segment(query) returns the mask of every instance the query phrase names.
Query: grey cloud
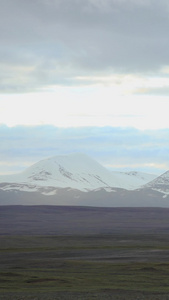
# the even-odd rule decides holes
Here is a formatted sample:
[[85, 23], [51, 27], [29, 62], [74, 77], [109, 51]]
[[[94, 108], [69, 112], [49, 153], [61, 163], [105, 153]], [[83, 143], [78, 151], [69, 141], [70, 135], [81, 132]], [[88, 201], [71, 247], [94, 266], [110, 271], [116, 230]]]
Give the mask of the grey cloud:
[[29, 90], [55, 84], [70, 84], [75, 83], [74, 77], [81, 75], [94, 74], [101, 72], [147, 72], [158, 71], [162, 67], [169, 64], [169, 59], [168, 55], [169, 43], [168, 35], [169, 21], [168, 13], [169, 9], [167, 0], [158, 1], [156, 0], [142, 1], [106, 0], [102, 1], [86, 0], [54, 0], [36, 0], [32, 1], [22, 0], [1, 0], [0, 23], [0, 37], [1, 41], [0, 60], [0, 66], [6, 68], [6, 72], [1, 72], [0, 76], [4, 78], [0, 86], [1, 91], [8, 91], [8, 85], [10, 90]]
[[[5, 169], [4, 164], [6, 164], [6, 170], [10, 171], [15, 169], [17, 171], [25, 168], [26, 165], [30, 165], [42, 159], [52, 156], [63, 154], [68, 154], [74, 152], [78, 152], [85, 153], [94, 158], [102, 164], [106, 166], [111, 165], [116, 169], [120, 165], [123, 169], [127, 166], [134, 170], [136, 164], [138, 168], [145, 168], [144, 164], [157, 164], [166, 166], [165, 171], [169, 166], [169, 129], [164, 130], [142, 131], [130, 128], [121, 128], [105, 127], [99, 128], [95, 127], [69, 128], [65, 129], [52, 126], [39, 126], [29, 127], [19, 126], [11, 128], [4, 126], [0, 126], [0, 138], [1, 142], [0, 155], [0, 174]], [[147, 171], [154, 171], [153, 167]], [[3, 164], [1, 169], [2, 162]]]

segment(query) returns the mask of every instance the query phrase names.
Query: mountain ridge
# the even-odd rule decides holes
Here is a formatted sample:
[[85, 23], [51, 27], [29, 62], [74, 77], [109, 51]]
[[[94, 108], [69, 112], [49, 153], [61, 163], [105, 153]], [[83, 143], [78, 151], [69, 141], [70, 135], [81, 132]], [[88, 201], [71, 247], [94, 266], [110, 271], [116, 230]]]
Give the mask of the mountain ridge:
[[64, 155], [56, 156], [39, 161], [19, 174], [0, 176], [0, 205], [48, 205], [81, 206], [106, 207], [169, 207], [169, 172], [166, 172], [160, 176], [137, 172], [113, 172], [107, 169], [96, 161], [88, 156], [83, 154], [73, 154], [69, 155]]
[[144, 185], [142, 188], [152, 188], [150, 189], [166, 194], [164, 195], [169, 195], [169, 171], [166, 171], [166, 172], [162, 174], [156, 178]]
[[131, 173], [113, 171], [110, 171], [96, 161], [85, 154], [81, 153], [75, 153], [67, 155], [60, 155], [51, 157], [40, 161], [34, 164], [19, 174], [0, 176], [0, 188], [4, 190], [9, 190], [11, 189], [27, 191], [37, 191], [41, 188], [50, 189], [50, 193], [52, 193], [52, 186], [54, 194], [56, 188], [71, 188], [86, 192], [93, 190], [104, 188], [108, 189], [117, 188], [123, 188], [129, 190], [136, 189], [155, 178], [155, 175], [135, 172]]

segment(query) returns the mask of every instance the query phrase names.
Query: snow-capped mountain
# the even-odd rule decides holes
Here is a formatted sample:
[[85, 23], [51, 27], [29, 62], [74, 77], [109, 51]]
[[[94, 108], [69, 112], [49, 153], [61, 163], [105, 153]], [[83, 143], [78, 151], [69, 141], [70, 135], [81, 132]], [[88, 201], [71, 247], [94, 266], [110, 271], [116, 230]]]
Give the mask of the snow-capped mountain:
[[63, 205], [115, 207], [169, 207], [169, 196], [163, 191], [168, 192], [169, 180], [168, 178], [169, 172], [167, 172], [158, 178], [154, 175], [137, 172], [121, 173], [123, 172], [112, 172], [107, 169], [91, 158], [83, 154], [71, 154], [52, 157], [36, 163], [19, 174], [0, 176], [0, 205], [17, 205], [15, 204], [30, 205]]
[[169, 195], [169, 171], [166, 172], [156, 178], [145, 185], [144, 184], [143, 188], [149, 188], [155, 191], [157, 191], [166, 195]]
[[10, 190], [20, 191], [39, 192], [43, 194], [53, 195], [57, 193], [58, 188], [67, 188], [86, 192], [104, 188], [107, 191], [111, 192], [113, 188], [120, 188], [130, 190], [136, 189], [157, 177], [155, 175], [133, 172], [126, 173], [118, 172], [112, 172], [108, 170], [96, 161], [88, 156], [83, 154], [72, 154], [70, 155], [61, 155], [46, 159], [36, 163], [21, 173], [12, 175], [0, 176], [0, 189], [5, 191]]

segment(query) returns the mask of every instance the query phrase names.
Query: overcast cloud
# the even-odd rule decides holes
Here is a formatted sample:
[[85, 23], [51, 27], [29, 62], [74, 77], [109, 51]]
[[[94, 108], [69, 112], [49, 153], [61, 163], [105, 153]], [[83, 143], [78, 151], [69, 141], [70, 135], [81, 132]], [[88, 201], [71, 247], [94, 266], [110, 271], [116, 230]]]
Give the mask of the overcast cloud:
[[168, 53], [169, 45], [168, 33], [169, 23], [169, 4], [167, 0], [139, 0], [103, 0], [29, 0], [0, 0], [0, 38], [1, 42], [0, 55], [0, 88], [1, 92], [20, 92], [36, 90], [47, 86], [60, 84], [67, 85], [78, 84], [76, 77], [81, 76], [95, 74], [130, 73], [146, 73], [150, 74], [154, 72], [161, 74], [161, 76], [167, 76], [164, 72], [160, 73], [163, 67], [169, 66], [169, 57]]
[[0, 145], [0, 174], [19, 171], [37, 161], [51, 156], [76, 152], [82, 152], [88, 154], [107, 167], [114, 169], [133, 169], [159, 173], [169, 169], [169, 128], [168, 107], [169, 83], [168, 79], [169, 71], [169, 40], [168, 36], [169, 20], [169, 0], [11, 0], [0, 0]]

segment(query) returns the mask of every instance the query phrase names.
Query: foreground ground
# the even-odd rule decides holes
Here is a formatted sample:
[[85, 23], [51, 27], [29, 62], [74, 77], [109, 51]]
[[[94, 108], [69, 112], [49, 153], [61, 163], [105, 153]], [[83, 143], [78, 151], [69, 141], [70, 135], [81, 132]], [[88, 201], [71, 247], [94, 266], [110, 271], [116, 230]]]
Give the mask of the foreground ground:
[[[35, 208], [31, 207], [0, 207], [0, 214], [0, 288], [0, 299], [7, 300], [46, 300], [61, 299], [65, 300], [78, 299], [100, 299], [133, 300], [140, 299], [165, 300], [169, 299], [169, 211], [158, 209], [114, 209], [108, 210], [96, 209], [44, 207]], [[37, 218], [35, 219], [35, 210]]]

